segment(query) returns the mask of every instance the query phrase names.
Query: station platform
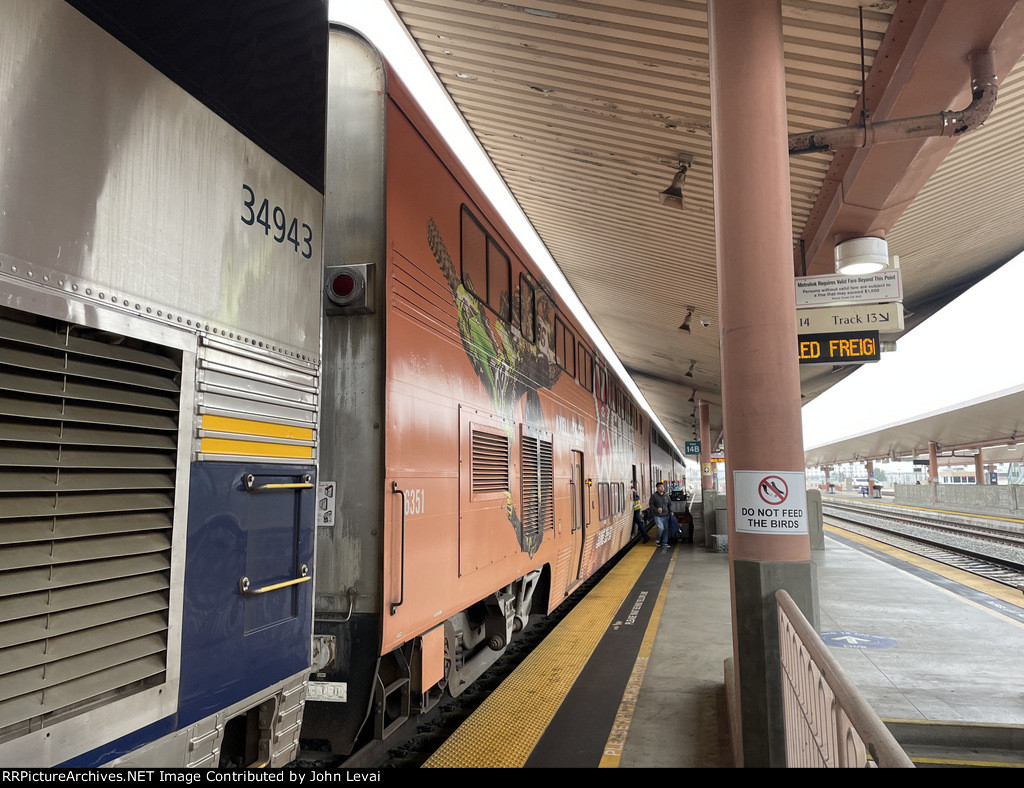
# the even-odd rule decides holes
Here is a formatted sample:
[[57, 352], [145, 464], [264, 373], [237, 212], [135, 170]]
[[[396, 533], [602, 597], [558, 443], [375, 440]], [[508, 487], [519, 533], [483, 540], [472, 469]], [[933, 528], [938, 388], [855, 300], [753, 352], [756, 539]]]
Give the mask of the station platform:
[[[659, 549], [651, 544], [635, 544], [595, 589], [423, 766], [429, 767], [701, 768], [734, 766], [723, 662], [732, 655], [728, 556], [694, 543]], [[1019, 681], [1020, 654], [1024, 651], [1024, 597], [1019, 592], [826, 525], [825, 549], [812, 551], [818, 578], [821, 632], [841, 665], [881, 718], [940, 724], [954, 722], [1024, 725], [1024, 700]]]

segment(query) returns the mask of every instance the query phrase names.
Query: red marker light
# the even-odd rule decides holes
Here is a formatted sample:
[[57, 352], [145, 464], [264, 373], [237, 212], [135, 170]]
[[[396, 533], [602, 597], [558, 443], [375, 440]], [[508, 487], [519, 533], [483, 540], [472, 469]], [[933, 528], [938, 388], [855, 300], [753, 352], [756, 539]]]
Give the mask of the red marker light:
[[338, 266], [328, 268], [325, 283], [325, 294], [330, 303], [337, 307], [351, 308], [365, 306], [366, 284], [365, 274], [361, 266]]
[[356, 285], [355, 279], [350, 274], [342, 273], [334, 277], [331, 282], [331, 289], [335, 297], [341, 299], [347, 299], [352, 293]]

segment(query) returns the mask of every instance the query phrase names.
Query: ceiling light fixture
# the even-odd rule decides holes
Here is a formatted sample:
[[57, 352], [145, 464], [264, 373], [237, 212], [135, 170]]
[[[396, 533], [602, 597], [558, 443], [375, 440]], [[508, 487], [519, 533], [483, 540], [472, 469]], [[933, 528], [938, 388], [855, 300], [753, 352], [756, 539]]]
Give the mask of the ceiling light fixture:
[[684, 375], [686, 377], [693, 377], [693, 372], [695, 365], [695, 360], [691, 360], [689, 368]]
[[865, 275], [874, 273], [890, 268], [887, 242], [883, 239], [875, 237], [862, 237], [849, 239], [840, 243], [836, 244], [834, 252], [835, 268], [836, 273], [851, 276]]
[[686, 309], [688, 310], [683, 322], [678, 328], [688, 333], [691, 331], [690, 322], [694, 314], [695, 309], [691, 306], [687, 306]]
[[691, 395], [691, 396], [688, 400], [688, 402], [696, 404], [695, 403], [695, 395], [696, 391], [694, 390]]
[[670, 205], [682, 210], [684, 206], [681, 188], [685, 180], [687, 171], [692, 165], [692, 157], [681, 153], [678, 160], [678, 167], [676, 172], [669, 187], [659, 194], [659, 201], [664, 205]]

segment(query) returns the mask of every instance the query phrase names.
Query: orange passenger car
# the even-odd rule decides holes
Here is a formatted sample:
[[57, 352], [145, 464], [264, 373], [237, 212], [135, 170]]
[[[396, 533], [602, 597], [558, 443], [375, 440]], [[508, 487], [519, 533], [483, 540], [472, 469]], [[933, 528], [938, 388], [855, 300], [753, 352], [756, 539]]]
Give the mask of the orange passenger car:
[[347, 30], [332, 30], [325, 252], [325, 289], [322, 452], [320, 466], [322, 515], [317, 543], [314, 669], [303, 735], [324, 740], [339, 754], [391, 731], [410, 716], [433, 705], [445, 691], [457, 695], [497, 658], [531, 615], [547, 613], [628, 543], [631, 535], [631, 483], [644, 493], [650, 481], [648, 422], [424, 115], [368, 44]]

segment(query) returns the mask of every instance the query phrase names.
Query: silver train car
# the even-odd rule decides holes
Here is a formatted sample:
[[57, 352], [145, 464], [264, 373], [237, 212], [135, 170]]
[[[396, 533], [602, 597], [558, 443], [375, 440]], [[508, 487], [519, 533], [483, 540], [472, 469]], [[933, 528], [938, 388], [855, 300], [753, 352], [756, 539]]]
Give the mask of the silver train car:
[[[173, 0], [156, 6], [119, 0], [5, 0], [0, 6], [0, 355], [0, 766], [281, 766], [296, 754], [311, 653], [312, 574], [319, 414], [322, 173], [326, 8], [320, 0], [222, 0], [207, 7]], [[295, 61], [284, 64], [252, 48], [262, 44], [274, 57], [291, 50]]]

